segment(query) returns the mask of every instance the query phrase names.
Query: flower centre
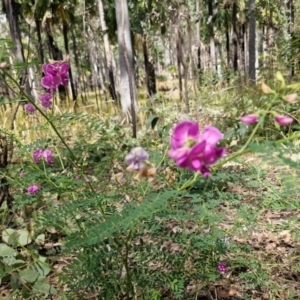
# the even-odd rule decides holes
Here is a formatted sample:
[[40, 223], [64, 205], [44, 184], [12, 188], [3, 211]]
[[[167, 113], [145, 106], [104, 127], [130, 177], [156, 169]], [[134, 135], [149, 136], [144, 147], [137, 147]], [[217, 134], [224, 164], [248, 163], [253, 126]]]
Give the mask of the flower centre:
[[185, 143], [184, 147], [188, 148], [192, 148], [198, 141], [192, 138], [188, 137]]

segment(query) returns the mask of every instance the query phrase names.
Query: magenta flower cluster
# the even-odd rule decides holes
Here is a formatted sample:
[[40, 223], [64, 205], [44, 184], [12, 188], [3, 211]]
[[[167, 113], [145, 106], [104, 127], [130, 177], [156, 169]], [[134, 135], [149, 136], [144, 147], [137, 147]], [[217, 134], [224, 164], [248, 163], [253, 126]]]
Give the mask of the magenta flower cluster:
[[175, 160], [178, 166], [193, 171], [200, 171], [204, 177], [208, 177], [210, 173], [208, 166], [212, 165], [226, 153], [226, 148], [216, 148], [217, 143], [222, 139], [223, 135], [218, 129], [212, 126], [208, 126], [204, 128], [204, 131], [201, 135], [198, 123], [190, 121], [183, 121], [174, 127], [173, 136], [171, 142], [171, 150], [169, 150], [168, 154], [171, 159]]
[[53, 164], [52, 156], [52, 152], [50, 150], [46, 150], [36, 149], [33, 153], [33, 159], [35, 163], [38, 163], [41, 158], [44, 158], [47, 163], [49, 164]]
[[30, 186], [29, 186], [27, 190], [29, 194], [33, 195], [34, 194], [38, 192], [39, 188], [38, 186], [34, 185]]
[[218, 269], [220, 273], [225, 274], [228, 270], [228, 269], [225, 263], [219, 263], [218, 265]]
[[[276, 117], [275, 115], [275, 121], [281, 126], [286, 126], [292, 123], [294, 119], [288, 116], [277, 115]], [[243, 123], [247, 125], [251, 125], [257, 122], [259, 115], [255, 114], [249, 114], [251, 115], [246, 115], [241, 117], [240, 120]]]
[[30, 114], [33, 114], [36, 109], [34, 105], [30, 103], [24, 105], [24, 109]]
[[[50, 150], [46, 150], [36, 149], [37, 150], [33, 151], [33, 159], [35, 163], [38, 163], [41, 158], [44, 158], [47, 163], [49, 164], [53, 164], [52, 156], [52, 152]], [[33, 195], [37, 193], [39, 191], [39, 187], [36, 185], [31, 185], [33, 186], [29, 186], [27, 190], [29, 194]], [[20, 176], [23, 177], [24, 175], [24, 171], [23, 169], [20, 173]]]
[[44, 64], [42, 67], [43, 73], [44, 71], [44, 76], [41, 80], [41, 85], [47, 89], [47, 93], [42, 95], [41, 95], [39, 99], [43, 107], [48, 108], [52, 107], [52, 94], [59, 86], [60, 85], [66, 85], [68, 81], [68, 72], [70, 67], [68, 63], [64, 62], [54, 62], [56, 63]]

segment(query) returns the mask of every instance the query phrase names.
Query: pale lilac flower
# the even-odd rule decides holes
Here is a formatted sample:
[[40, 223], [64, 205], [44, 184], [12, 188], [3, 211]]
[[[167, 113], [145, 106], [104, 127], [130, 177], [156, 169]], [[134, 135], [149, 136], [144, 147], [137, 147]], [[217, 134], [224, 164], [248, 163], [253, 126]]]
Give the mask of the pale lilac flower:
[[199, 171], [206, 177], [210, 176], [210, 171], [207, 165], [212, 165], [225, 154], [226, 150], [225, 148], [217, 148], [216, 146], [223, 136], [221, 132], [216, 128], [212, 126], [205, 127], [203, 134], [200, 134], [198, 123], [190, 121], [183, 121], [176, 126], [173, 132], [173, 136], [171, 142], [171, 150], [168, 151], [168, 155], [174, 160], [178, 166], [193, 171]]
[[27, 192], [28, 190], [28, 193], [32, 195], [38, 192], [39, 188], [38, 186], [34, 185], [30, 186], [29, 185]]
[[24, 177], [25, 173], [26, 172], [22, 169], [19, 174], [21, 176], [19, 177]]
[[275, 115], [275, 120], [279, 125], [284, 126], [290, 125], [293, 121], [293, 118], [292, 118], [288, 116], [277, 115], [276, 117]]
[[36, 109], [34, 105], [30, 103], [24, 105], [24, 109], [30, 114], [32, 114]]
[[48, 164], [53, 164], [52, 157], [52, 152], [49, 150], [44, 150], [42, 154], [42, 155], [45, 159]]
[[226, 273], [228, 269], [225, 263], [219, 263], [218, 268], [219, 272], [223, 274], [225, 274]]
[[258, 118], [258, 115], [256, 114], [249, 114], [251, 115], [246, 115], [240, 118], [240, 121], [245, 124], [247, 125], [251, 125], [257, 122]]
[[143, 166], [145, 161], [149, 158], [149, 155], [146, 151], [146, 150], [141, 147], [135, 147], [137, 148], [133, 148], [126, 156], [125, 159], [125, 163], [130, 166], [135, 170], [139, 170], [142, 169]]

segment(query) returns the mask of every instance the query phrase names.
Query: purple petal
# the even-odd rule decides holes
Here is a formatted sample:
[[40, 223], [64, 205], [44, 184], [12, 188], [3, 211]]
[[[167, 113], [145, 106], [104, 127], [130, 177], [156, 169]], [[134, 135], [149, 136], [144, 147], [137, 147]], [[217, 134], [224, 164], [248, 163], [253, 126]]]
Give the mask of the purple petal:
[[70, 65], [66, 63], [62, 63], [60, 67], [60, 72], [61, 76], [62, 76], [68, 73], [70, 66]]
[[31, 114], [36, 110], [35, 106], [30, 103], [24, 105], [24, 109], [29, 113]]
[[57, 64], [48, 64], [46, 70], [47, 70], [46, 72], [47, 74], [51, 74], [53, 76], [57, 76], [59, 72], [59, 65]]
[[42, 155], [45, 159], [47, 163], [52, 164], [53, 164], [52, 157], [52, 152], [49, 150], [44, 150]]
[[52, 85], [53, 77], [51, 74], [48, 74], [44, 76], [41, 80], [41, 82], [42, 86], [48, 89], [52, 89], [53, 83]]
[[184, 121], [180, 123], [174, 128], [173, 135], [173, 137], [171, 143], [172, 148], [174, 149], [182, 147], [186, 143], [187, 139], [187, 138], [191, 138], [197, 140], [199, 136], [199, 127], [198, 123], [190, 121]]
[[36, 149], [33, 153], [33, 159], [35, 163], [38, 163], [40, 158], [43, 154], [43, 150], [39, 149]]
[[137, 148], [133, 148], [126, 156], [125, 159], [125, 163], [128, 165], [133, 165], [134, 169], [138, 170], [142, 168], [143, 166], [144, 161], [145, 161], [149, 158], [149, 154], [146, 151], [146, 150], [141, 147], [135, 147]]
[[205, 126], [204, 132], [200, 137], [201, 140], [205, 140], [207, 144], [215, 146], [218, 142], [222, 139], [223, 135], [218, 129], [212, 126], [207, 126], [206, 128]]
[[52, 98], [52, 94], [49, 92], [45, 94], [40, 96], [39, 99], [41, 102], [46, 101], [50, 101]]
[[27, 188], [29, 189], [27, 190], [29, 194], [35, 194], [37, 191], [38, 193], [39, 187], [35, 185], [33, 185]]
[[190, 150], [188, 148], [182, 147], [183, 148], [179, 148], [176, 150], [169, 150], [168, 153], [169, 157], [175, 160], [177, 160], [183, 157], [183, 156], [187, 156], [188, 155]]
[[211, 173], [209, 169], [204, 165], [203, 165], [200, 171], [205, 178], [206, 176], [206, 178], [210, 176]]

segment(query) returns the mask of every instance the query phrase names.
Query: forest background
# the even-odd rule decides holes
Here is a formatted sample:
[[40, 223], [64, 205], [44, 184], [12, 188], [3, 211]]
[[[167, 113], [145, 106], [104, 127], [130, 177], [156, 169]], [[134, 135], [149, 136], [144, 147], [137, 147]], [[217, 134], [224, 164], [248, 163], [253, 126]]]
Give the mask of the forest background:
[[0, 254], [0, 296], [4, 299], [298, 299], [300, 295], [299, 226], [299, 111], [298, 100], [300, 59], [299, 2], [295, 0], [114, 0], [3, 0], [1, 4], [0, 37], [0, 224], [1, 233]]

